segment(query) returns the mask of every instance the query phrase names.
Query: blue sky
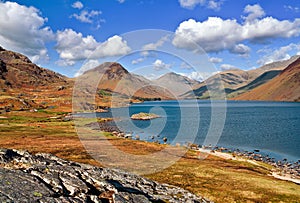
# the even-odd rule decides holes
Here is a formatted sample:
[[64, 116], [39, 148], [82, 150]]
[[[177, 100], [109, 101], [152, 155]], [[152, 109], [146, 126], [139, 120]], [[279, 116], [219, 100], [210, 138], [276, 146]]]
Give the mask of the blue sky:
[[[20, 0], [15, 2], [9, 1], [0, 1], [0, 45], [7, 49], [20, 52], [30, 57], [30, 59], [41, 66], [61, 73], [71, 77], [87, 69], [95, 66], [105, 61], [116, 60], [122, 57], [119, 61], [130, 71], [143, 67], [139, 72], [143, 72], [145, 77], [154, 78], [164, 72], [173, 71], [198, 79], [204, 78], [191, 68], [186, 68], [183, 61], [173, 56], [160, 53], [154, 53], [156, 49], [173, 45], [174, 49], [189, 50], [193, 56], [194, 43], [203, 48], [215, 70], [211, 72], [234, 68], [238, 68], [246, 70], [274, 61], [286, 59], [293, 55], [300, 54], [300, 0], [278, 0], [274, 1], [264, 0], [259, 1], [249, 0], [148, 0], [90, 0], [86, 1], [56, 0]], [[152, 35], [152, 31], [132, 33], [144, 29], [158, 29], [162, 30], [151, 42], [149, 38], [143, 41], [143, 35]], [[151, 52], [144, 49], [147, 44], [155, 50]], [[132, 53], [136, 49], [144, 50], [144, 52]], [[141, 47], [133, 47], [139, 43]]]

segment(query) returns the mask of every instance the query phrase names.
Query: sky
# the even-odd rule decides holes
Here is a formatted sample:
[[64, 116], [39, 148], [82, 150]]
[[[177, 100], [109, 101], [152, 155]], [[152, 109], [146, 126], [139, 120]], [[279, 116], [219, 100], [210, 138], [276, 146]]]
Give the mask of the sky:
[[29, 0], [7, 1], [0, 0], [0, 46], [6, 49], [22, 53], [29, 57], [34, 63], [70, 77], [78, 76], [83, 72], [106, 61], [118, 61], [127, 69], [153, 79], [166, 72], [173, 71], [196, 79], [201, 80], [218, 71], [237, 68], [245, 70], [256, 68], [271, 62], [287, 59], [296, 54], [300, 54], [300, 0], [242, 0], [129, 0], [80, 0]]

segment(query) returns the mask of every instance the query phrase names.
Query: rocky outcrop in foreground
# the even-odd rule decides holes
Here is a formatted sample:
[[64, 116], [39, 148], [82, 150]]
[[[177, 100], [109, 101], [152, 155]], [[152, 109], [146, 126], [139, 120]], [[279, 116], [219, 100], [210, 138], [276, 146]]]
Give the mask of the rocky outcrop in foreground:
[[21, 151], [6, 149], [0, 149], [0, 201], [3, 202], [102, 202], [106, 203], [114, 202], [118, 203], [125, 202], [135, 202], [139, 203], [150, 202], [209, 202], [203, 198], [194, 195], [183, 189], [165, 184], [160, 184], [142, 177], [115, 169], [102, 168], [93, 166], [64, 160], [49, 154], [40, 154], [32, 155], [25, 151]]

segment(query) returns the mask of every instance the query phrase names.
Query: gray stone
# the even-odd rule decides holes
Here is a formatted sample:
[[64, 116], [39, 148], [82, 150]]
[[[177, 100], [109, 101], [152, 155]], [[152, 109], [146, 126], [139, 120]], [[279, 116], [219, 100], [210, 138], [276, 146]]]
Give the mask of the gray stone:
[[178, 187], [165, 184], [161, 184], [127, 172], [116, 169], [102, 168], [73, 162], [64, 160], [49, 154], [42, 154], [32, 155], [25, 151], [21, 151], [5, 149], [0, 149], [0, 202], [51, 202], [55, 203], [74, 202], [92, 202], [107, 203], [105, 202], [124, 203], [172, 202], [174, 203], [189, 202], [193, 203], [200, 202], [210, 202], [204, 198], [195, 195]]

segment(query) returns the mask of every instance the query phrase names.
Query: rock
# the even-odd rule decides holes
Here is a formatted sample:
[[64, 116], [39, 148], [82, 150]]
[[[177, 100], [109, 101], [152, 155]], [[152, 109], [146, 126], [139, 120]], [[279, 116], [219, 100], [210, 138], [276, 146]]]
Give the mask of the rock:
[[56, 89], [59, 91], [62, 91], [63, 90], [67, 88], [64, 86], [60, 86]]
[[160, 116], [152, 113], [146, 113], [140, 112], [142, 113], [134, 114], [131, 116], [132, 121], [133, 120], [149, 120], [157, 118], [161, 117]]
[[102, 168], [93, 166], [64, 160], [49, 154], [40, 154], [32, 155], [25, 151], [21, 151], [6, 149], [0, 149], [0, 201], [3, 202], [100, 202], [110, 202], [119, 203], [128, 202], [132, 203], [161, 202], [210, 202], [204, 198], [192, 194], [187, 191], [177, 187], [165, 184], [161, 184], [136, 175], [115, 169]]

